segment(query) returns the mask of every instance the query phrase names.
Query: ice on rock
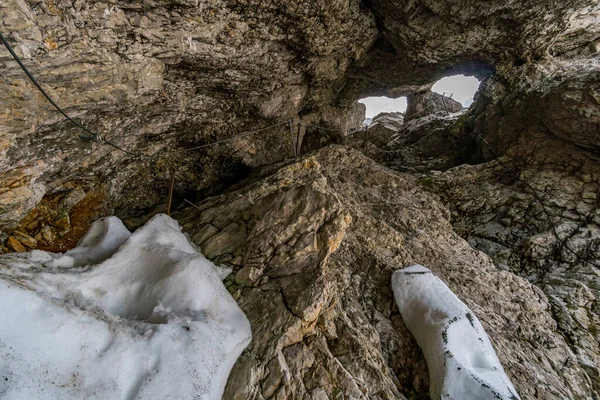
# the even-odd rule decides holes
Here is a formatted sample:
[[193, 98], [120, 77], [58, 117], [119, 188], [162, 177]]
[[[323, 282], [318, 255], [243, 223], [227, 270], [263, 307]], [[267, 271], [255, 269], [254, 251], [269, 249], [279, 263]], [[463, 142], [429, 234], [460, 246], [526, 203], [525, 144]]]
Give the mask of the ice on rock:
[[81, 239], [76, 247], [63, 254], [54, 254], [38, 250], [34, 250], [28, 253], [28, 257], [31, 262], [35, 264], [41, 263], [47, 267], [60, 268], [65, 269], [95, 264], [102, 262], [112, 256], [125, 241], [129, 238], [131, 234], [125, 227], [120, 219], [116, 217], [105, 217], [94, 222], [85, 236]]
[[420, 265], [416, 265], [394, 272], [392, 278], [392, 285], [396, 301], [405, 324], [415, 338], [425, 356], [430, 376], [430, 394], [432, 399], [488, 400], [515, 400], [519, 399], [516, 391], [503, 369], [489, 339], [480, 322], [471, 310], [450, 290], [446, 284], [428, 269]]
[[74, 249], [67, 251], [65, 255], [73, 258], [74, 262], [74, 266], [79, 266], [99, 263], [111, 257], [118, 249], [131, 235], [130, 233], [119, 218], [112, 216], [95, 221], [92, 225], [89, 230]]
[[227, 273], [203, 257], [183, 234], [177, 222], [165, 215], [158, 215], [131, 235], [115, 217], [97, 221], [76, 248], [60, 256], [45, 252], [0, 256], [0, 399], [190, 399], [215, 400], [221, 398], [231, 368], [251, 338], [250, 324], [220, 280]]

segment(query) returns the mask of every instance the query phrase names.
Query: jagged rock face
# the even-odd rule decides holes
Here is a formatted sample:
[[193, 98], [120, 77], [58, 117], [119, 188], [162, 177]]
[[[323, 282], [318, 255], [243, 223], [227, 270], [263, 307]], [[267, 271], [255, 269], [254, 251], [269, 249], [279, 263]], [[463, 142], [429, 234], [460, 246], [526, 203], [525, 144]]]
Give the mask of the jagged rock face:
[[[597, 50], [599, 6], [593, 0], [530, 2], [495, 1], [485, 7], [469, 1], [461, 5], [446, 1], [339, 1], [263, 2], [257, 0], [92, 2], [7, 0], [0, 5], [2, 31], [47, 90], [71, 115], [129, 151], [150, 156], [134, 158], [99, 142], [81, 140], [81, 131], [67, 123], [36, 91], [4, 49], [0, 49], [1, 95], [3, 133], [0, 139], [0, 181], [10, 183], [18, 193], [2, 193], [2, 228], [15, 226], [39, 200], [40, 195], [62, 193], [74, 185], [87, 192], [103, 186], [108, 207], [124, 218], [142, 214], [165, 202], [170, 171], [176, 170], [175, 196], [201, 197], [218, 192], [248, 174], [251, 169], [292, 156], [288, 126], [283, 125], [216, 146], [186, 152], [182, 150], [226, 138], [238, 133], [294, 118], [294, 122], [318, 123], [345, 133], [358, 127], [354, 103], [359, 97], [374, 93], [400, 95], [427, 90], [435, 79], [450, 71], [467, 72], [483, 77], [514, 63], [537, 62], [545, 53], [571, 57], [585, 56]], [[310, 133], [308, 151], [339, 137], [323, 131]]]
[[[447, 1], [413, 0], [406, 2], [395, 0], [391, 1], [373, 0], [373, 5], [384, 26], [383, 32], [386, 39], [398, 52], [405, 51], [410, 61], [425, 64], [463, 60], [471, 58], [476, 53], [482, 61], [497, 64], [518, 59], [537, 58], [544, 56], [549, 49], [553, 51], [553, 43], [563, 38], [565, 27], [587, 31], [587, 36], [574, 39], [569, 44], [571, 49], [586, 45], [598, 28], [594, 26], [594, 19], [588, 7], [598, 7], [593, 1], [578, 1], [572, 4], [572, 8], [558, 1], [540, 2], [533, 1], [517, 2], [503, 0], [491, 2], [485, 8], [476, 3], [466, 2], [456, 3]], [[538, 26], [543, 22], [545, 26]], [[528, 34], [535, 31], [535, 35]]]
[[458, 121], [467, 118], [466, 109], [452, 114], [436, 113], [421, 117], [416, 117], [401, 124], [379, 124], [369, 128], [368, 135], [357, 135], [348, 140], [347, 144], [358, 149], [376, 161], [393, 169], [399, 171], [418, 174], [433, 171], [443, 171], [471, 160], [473, 149], [475, 149], [474, 140], [470, 134], [461, 131]]
[[[40, 248], [63, 250], [73, 245], [93, 218], [115, 212], [133, 227], [164, 206], [171, 174], [175, 177], [175, 202], [210, 197], [178, 215], [208, 257], [236, 270], [228, 286], [252, 322], [255, 340], [235, 368], [225, 398], [418, 398], [427, 396], [427, 373], [423, 358], [394, 307], [389, 284], [392, 271], [419, 262], [438, 274], [481, 319], [508, 373], [523, 398], [591, 398], [600, 392], [598, 314], [599, 210], [600, 77], [598, 69], [600, 3], [592, 0], [528, 2], [494, 1], [483, 7], [474, 1], [410, 0], [266, 2], [255, 0], [93, 2], [7, 0], [0, 5], [1, 29], [46, 89], [74, 117], [125, 149], [144, 156], [133, 156], [87, 139], [48, 105], [4, 49], [0, 49], [0, 229], [16, 227], [1, 251]], [[361, 124], [364, 110], [354, 101], [368, 95], [412, 95], [414, 108], [425, 102], [434, 79], [450, 73], [470, 73], [484, 79], [476, 103], [468, 110], [446, 115], [446, 111], [404, 119], [395, 133], [373, 131], [371, 136], [354, 135], [347, 143], [389, 167], [413, 176], [392, 172], [352, 150], [332, 146], [298, 162], [273, 165], [293, 157], [292, 142], [305, 153], [338, 141]], [[266, 126], [270, 128], [210, 147], [186, 150]]]
[[[199, 1], [126, 2], [34, 1], [9, 0], [1, 4], [2, 31], [51, 96], [75, 118], [130, 152], [154, 156], [150, 158], [133, 158], [100, 142], [85, 141], [77, 136], [82, 132], [70, 124], [62, 123], [62, 117], [37, 91], [4, 48], [0, 49], [1, 95], [3, 133], [0, 142], [0, 172], [22, 166], [20, 192], [6, 195], [8, 205], [4, 212], [2, 227], [12, 226], [19, 221], [43, 193], [61, 192], [64, 182], [76, 180], [83, 187], [87, 186], [81, 175], [95, 179], [92, 186], [109, 179], [109, 197], [116, 201], [113, 208], [132, 208], [149, 209], [159, 203], [172, 168], [179, 172], [177, 192], [217, 189], [250, 168], [290, 157], [289, 127], [285, 126], [214, 148], [182, 153], [182, 149], [233, 136], [239, 132], [298, 117], [301, 110], [306, 122], [320, 122], [326, 112], [329, 124], [345, 120], [338, 128], [347, 129], [348, 111], [333, 104], [332, 89], [350, 63], [363, 55], [373, 42], [377, 33], [373, 16], [359, 7], [358, 1], [297, 2]], [[3, 181], [14, 179], [15, 171], [0, 176]]]
[[[378, 146], [385, 146], [397, 132], [401, 129], [404, 122], [404, 113], [398, 112], [392, 112], [390, 113], [381, 113], [377, 115], [372, 119], [371, 124], [363, 129], [362, 139], [366, 139]], [[368, 130], [368, 133], [363, 131]]]
[[479, 97], [468, 118], [459, 129], [478, 135], [484, 136], [491, 146], [481, 144], [480, 151], [483, 160], [489, 160], [502, 154], [514, 145], [520, 136], [532, 131], [545, 132], [597, 154], [600, 137], [598, 126], [600, 119], [600, 73], [598, 69], [600, 58], [596, 57], [568, 60], [551, 58], [540, 64], [507, 68], [483, 83], [480, 88]]
[[388, 113], [384, 112], [379, 114], [372, 118], [371, 124], [371, 128], [373, 128], [373, 125], [380, 124], [388, 129], [396, 131], [400, 129], [404, 121], [404, 112], [390, 112]]
[[[479, 2], [464, 1], [460, 2], [428, 0], [370, 0], [382, 35], [364, 60], [353, 66], [346, 89], [348, 94], [365, 91], [372, 95], [389, 93], [397, 96], [427, 89], [426, 84], [432, 82], [446, 74], [464, 73], [482, 78], [492, 75], [495, 70], [508, 65], [539, 61], [549, 54], [573, 57], [588, 56], [596, 51], [600, 29], [597, 22], [600, 6], [594, 0], [581, 0], [568, 4], [558, 1], [535, 1], [515, 2], [502, 0], [489, 2], [483, 8]], [[420, 89], [416, 88], [418, 84], [425, 85]]]
[[598, 281], [600, 262], [600, 158], [550, 134], [530, 130], [500, 159], [474, 166], [462, 166], [422, 179], [424, 185], [439, 195], [452, 211], [453, 226], [472, 246], [489, 254], [499, 268], [508, 270], [525, 277], [540, 287], [549, 298], [554, 316], [577, 357], [579, 364], [588, 372], [596, 390], [600, 390], [600, 352], [598, 331], [600, 320]]
[[229, 399], [295, 398], [300, 399], [351, 398], [427, 398], [428, 376], [423, 356], [403, 322], [394, 303], [390, 282], [392, 271], [417, 263], [427, 264], [478, 315], [490, 337], [507, 372], [523, 398], [592, 398], [591, 385], [552, 318], [551, 305], [545, 295], [533, 285], [509, 272], [497, 269], [486, 255], [473, 249], [452, 231], [447, 210], [419, 187], [411, 176], [392, 172], [357, 152], [340, 146], [326, 148], [296, 163], [271, 167], [222, 195], [207, 200], [177, 216], [192, 238], [213, 262], [233, 268], [234, 272], [227, 285], [252, 324], [253, 341], [234, 368], [225, 395]]
[[[424, 188], [437, 194], [452, 212], [453, 228], [474, 247], [491, 256], [497, 267], [521, 275], [541, 288], [548, 297], [553, 317], [574, 353], [579, 366], [590, 378], [596, 391], [600, 389], [600, 352], [598, 330], [600, 319], [598, 304], [600, 297], [597, 283], [600, 264], [600, 160], [597, 147], [600, 137], [597, 127], [600, 111], [598, 92], [598, 59], [571, 61], [550, 60], [542, 65], [520, 68], [509, 68], [483, 84], [480, 102], [459, 118], [453, 117], [443, 126], [433, 117], [417, 119], [403, 125], [401, 133], [384, 146], [362, 145], [362, 151], [396, 170], [425, 173], [419, 180]], [[449, 155], [458, 155], [468, 149], [467, 157], [449, 157], [438, 149], [446, 146]], [[428, 146], [415, 145], [405, 138], [420, 137]], [[468, 160], [479, 165], [460, 165]]]
[[[552, 315], [576, 357], [573, 361], [588, 375], [596, 392], [600, 389], [600, 352], [598, 331], [600, 294], [597, 283], [600, 264], [600, 161], [597, 145], [600, 141], [598, 126], [600, 107], [598, 88], [598, 57], [571, 61], [552, 59], [534, 66], [508, 67], [483, 83], [479, 100], [465, 115], [449, 117], [443, 125], [439, 117], [429, 116], [405, 123], [399, 133], [383, 146], [375, 142], [356, 146], [366, 154], [396, 170], [417, 173], [424, 188], [438, 195], [451, 211], [453, 228], [474, 247], [491, 256], [497, 267], [522, 276], [542, 289], [549, 299]], [[462, 165], [467, 161], [478, 165]], [[415, 143], [411, 138], [422, 138]]]

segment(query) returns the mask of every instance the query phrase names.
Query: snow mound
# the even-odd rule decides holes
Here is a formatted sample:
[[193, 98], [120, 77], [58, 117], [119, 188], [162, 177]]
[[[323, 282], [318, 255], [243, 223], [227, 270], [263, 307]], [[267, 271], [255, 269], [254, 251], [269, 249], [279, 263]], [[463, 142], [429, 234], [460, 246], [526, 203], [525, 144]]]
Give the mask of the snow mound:
[[231, 368], [251, 338], [250, 324], [220, 280], [229, 272], [218, 268], [199, 253], [182, 232], [177, 222], [165, 215], [158, 215], [131, 235], [118, 218], [112, 217], [95, 222], [76, 248], [62, 255], [36, 251], [25, 254], [0, 256], [0, 399], [220, 399]]
[[415, 338], [424, 353], [430, 374], [430, 395], [432, 399], [518, 400], [519, 396], [503, 369], [489, 339], [480, 322], [474, 314], [445, 284], [428, 269], [420, 265], [415, 265], [395, 272], [392, 277], [392, 285], [395, 298], [405, 324]]

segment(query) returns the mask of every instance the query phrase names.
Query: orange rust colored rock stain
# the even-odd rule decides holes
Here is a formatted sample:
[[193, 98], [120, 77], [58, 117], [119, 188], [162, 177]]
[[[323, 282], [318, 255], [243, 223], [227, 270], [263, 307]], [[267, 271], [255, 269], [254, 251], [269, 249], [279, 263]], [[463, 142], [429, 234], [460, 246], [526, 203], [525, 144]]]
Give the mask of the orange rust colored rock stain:
[[29, 213], [15, 230], [25, 232], [33, 237], [40, 236], [39, 234], [44, 227], [49, 226], [53, 227], [58, 233], [57, 238], [48, 244], [45, 240], [38, 240], [38, 244], [37, 249], [53, 252], [64, 252], [74, 247], [80, 239], [87, 231], [93, 221], [105, 215], [106, 211], [104, 193], [100, 191], [94, 191], [92, 190], [78, 203], [68, 212], [70, 222], [69, 231], [61, 235], [60, 229], [64, 229], [64, 227], [57, 224], [60, 217], [59, 203], [65, 195], [61, 194], [48, 195], [44, 197], [38, 206]]

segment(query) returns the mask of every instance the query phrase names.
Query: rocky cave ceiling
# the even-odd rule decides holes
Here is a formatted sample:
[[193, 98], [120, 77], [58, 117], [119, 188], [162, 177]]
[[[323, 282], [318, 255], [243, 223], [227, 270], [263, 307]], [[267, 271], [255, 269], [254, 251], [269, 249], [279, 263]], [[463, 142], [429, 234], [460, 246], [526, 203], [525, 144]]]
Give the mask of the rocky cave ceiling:
[[[46, 89], [73, 117], [133, 153], [151, 156], [137, 159], [98, 142], [81, 140], [79, 129], [66, 122], [33, 87], [4, 48], [0, 50], [2, 133], [0, 170], [4, 184], [18, 188], [17, 193], [3, 193], [4, 214], [0, 222], [5, 228], [16, 224], [45, 195], [65, 190], [69, 185], [99, 187], [114, 209], [124, 216], [139, 209], [146, 211], [162, 203], [169, 169], [177, 170], [176, 192], [199, 198], [214, 193], [261, 165], [270, 164], [290, 155], [287, 126], [225, 145], [185, 153], [181, 150], [291, 118], [307, 123], [316, 123], [347, 132], [358, 125], [360, 111], [355, 102], [362, 95], [399, 95], [424, 90], [443, 75], [466, 72], [484, 80], [497, 73], [501, 99], [531, 76], [530, 70], [568, 54], [569, 59], [584, 57], [594, 51], [599, 32], [596, 1], [492, 1], [482, 4], [472, 1], [213, 1], [37, 1], [7, 0], [0, 6], [3, 32]], [[541, 71], [540, 78], [553, 72]]]

